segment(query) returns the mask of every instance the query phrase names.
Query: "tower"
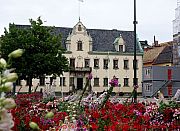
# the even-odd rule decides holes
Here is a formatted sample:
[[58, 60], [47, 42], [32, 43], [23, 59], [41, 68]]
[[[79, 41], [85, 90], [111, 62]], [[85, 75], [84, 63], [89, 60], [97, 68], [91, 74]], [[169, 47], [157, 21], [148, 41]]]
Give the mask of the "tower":
[[180, 0], [177, 0], [177, 8], [175, 10], [175, 19], [173, 21], [173, 41], [177, 43], [177, 45], [176, 43], [173, 47], [173, 64], [177, 66], [180, 66]]

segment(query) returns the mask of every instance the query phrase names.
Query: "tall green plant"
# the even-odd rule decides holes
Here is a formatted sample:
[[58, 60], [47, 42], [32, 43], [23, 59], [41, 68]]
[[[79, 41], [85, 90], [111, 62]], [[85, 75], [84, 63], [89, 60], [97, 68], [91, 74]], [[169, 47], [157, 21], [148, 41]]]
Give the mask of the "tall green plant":
[[13, 84], [18, 78], [17, 74], [14, 71], [14, 69], [10, 68], [12, 61], [10, 61], [14, 58], [17, 58], [21, 56], [23, 52], [23, 50], [21, 49], [19, 49], [12, 52], [8, 55], [8, 63], [4, 58], [0, 58], [0, 130], [11, 130], [11, 129], [14, 125], [12, 118], [11, 112], [10, 114], [8, 111], [8, 109], [11, 109], [15, 107], [16, 105], [14, 99], [10, 98], [6, 98], [6, 93], [11, 92]]
[[1, 40], [1, 54], [3, 58], [7, 58], [7, 55], [14, 50], [18, 49], [16, 48], [24, 49], [25, 51], [22, 57], [19, 59], [13, 61], [12, 64], [13, 67], [16, 68], [16, 71], [19, 75], [20, 79], [25, 79], [29, 81], [29, 92], [31, 92], [32, 80], [32, 78], [38, 78], [43, 77], [46, 75], [52, 75], [52, 74], [60, 76], [63, 72], [68, 70], [68, 61], [66, 57], [62, 55], [64, 52], [64, 50], [61, 45], [61, 37], [59, 34], [58, 36], [54, 35], [52, 27], [47, 27], [43, 26], [43, 23], [40, 17], [36, 21], [32, 19], [30, 19], [30, 25], [28, 26], [22, 26], [13, 24], [9, 24], [9, 30], [5, 29], [4, 35], [2, 35]]

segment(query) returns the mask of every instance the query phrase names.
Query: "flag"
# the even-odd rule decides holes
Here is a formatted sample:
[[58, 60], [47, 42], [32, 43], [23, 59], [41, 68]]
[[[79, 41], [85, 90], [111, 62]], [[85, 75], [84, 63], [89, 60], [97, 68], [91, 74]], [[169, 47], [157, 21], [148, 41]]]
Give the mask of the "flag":
[[77, 1], [84, 2], [83, 0], [79, 0]]

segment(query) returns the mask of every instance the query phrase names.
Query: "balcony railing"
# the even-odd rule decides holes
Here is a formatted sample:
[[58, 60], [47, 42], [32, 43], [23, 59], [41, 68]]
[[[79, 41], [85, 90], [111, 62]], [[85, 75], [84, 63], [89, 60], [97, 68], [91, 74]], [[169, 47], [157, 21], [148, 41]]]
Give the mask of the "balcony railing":
[[70, 67], [70, 71], [73, 72], [90, 72], [91, 71], [91, 67]]

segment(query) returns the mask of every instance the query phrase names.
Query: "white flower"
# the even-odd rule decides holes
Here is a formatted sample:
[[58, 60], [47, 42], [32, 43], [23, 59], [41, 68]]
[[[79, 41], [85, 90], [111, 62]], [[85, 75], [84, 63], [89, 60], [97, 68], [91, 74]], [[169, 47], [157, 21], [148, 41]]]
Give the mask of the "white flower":
[[17, 80], [18, 79], [18, 75], [15, 73], [9, 73], [8, 75], [7, 73], [6, 80], [6, 81], [11, 82], [13, 82]]
[[7, 83], [3, 84], [2, 89], [4, 92], [8, 92], [12, 90], [13, 83], [11, 82], [5, 82]]
[[0, 122], [0, 130], [3, 131], [11, 131], [11, 129], [14, 125], [14, 122], [12, 120], [12, 115], [11, 114], [6, 111], [8, 110], [2, 109], [4, 110], [0, 110], [0, 119], [1, 117]]
[[0, 58], [0, 66], [1, 68], [5, 68], [7, 65], [6, 60], [2, 58]]
[[11, 109], [15, 107], [16, 105], [14, 99], [10, 98], [6, 98], [2, 103], [3, 107], [6, 109]]
[[24, 49], [18, 49], [14, 51], [9, 54], [8, 57], [15, 58], [21, 57], [24, 51], [22, 50]]

